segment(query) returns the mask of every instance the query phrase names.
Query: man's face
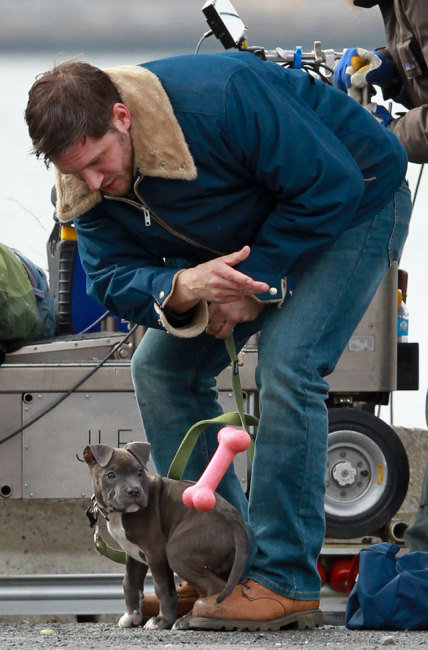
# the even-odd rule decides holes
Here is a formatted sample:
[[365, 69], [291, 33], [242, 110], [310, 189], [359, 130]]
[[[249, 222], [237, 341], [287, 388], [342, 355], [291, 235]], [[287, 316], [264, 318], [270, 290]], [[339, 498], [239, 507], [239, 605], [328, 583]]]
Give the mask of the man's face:
[[52, 161], [57, 169], [62, 173], [72, 175], [77, 179], [86, 183], [91, 190], [99, 190], [115, 196], [121, 196], [127, 193], [130, 188], [133, 176], [133, 148], [129, 131], [130, 123], [130, 116], [125, 106], [116, 103], [113, 109], [113, 121], [110, 129], [101, 139], [96, 139], [89, 136], [77, 142], [70, 148], [53, 157]]

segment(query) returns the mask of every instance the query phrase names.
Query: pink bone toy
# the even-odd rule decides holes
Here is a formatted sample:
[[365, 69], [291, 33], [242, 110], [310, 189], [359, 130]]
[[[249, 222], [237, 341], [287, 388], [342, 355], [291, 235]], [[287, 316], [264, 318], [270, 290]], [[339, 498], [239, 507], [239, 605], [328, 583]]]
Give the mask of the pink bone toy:
[[182, 495], [182, 500], [185, 505], [203, 511], [207, 511], [213, 508], [215, 504], [215, 497], [214, 492], [236, 454], [247, 449], [251, 443], [251, 439], [249, 435], [246, 431], [229, 426], [222, 428], [219, 432], [217, 437], [219, 445], [208, 465], [199, 480], [193, 485], [187, 488]]

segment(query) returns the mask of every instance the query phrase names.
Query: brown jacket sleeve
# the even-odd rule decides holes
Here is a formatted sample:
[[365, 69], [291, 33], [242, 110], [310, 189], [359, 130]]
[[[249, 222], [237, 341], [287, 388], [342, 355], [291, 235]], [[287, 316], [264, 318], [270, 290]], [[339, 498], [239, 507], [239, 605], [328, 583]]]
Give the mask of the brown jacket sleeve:
[[406, 149], [409, 161], [415, 163], [424, 163], [428, 162], [428, 103], [422, 106], [411, 109], [399, 118], [395, 119], [389, 124], [389, 128], [393, 131]]
[[428, 162], [428, 14], [426, 2], [418, 0], [401, 0], [397, 3], [392, 0], [352, 0], [356, 6], [371, 7], [377, 4], [381, 11], [384, 23], [387, 48], [379, 48], [382, 53], [395, 63], [397, 73], [392, 83], [382, 88], [384, 99], [392, 99], [405, 107], [409, 110], [389, 124], [389, 128], [397, 135], [407, 152], [410, 162], [421, 163]]

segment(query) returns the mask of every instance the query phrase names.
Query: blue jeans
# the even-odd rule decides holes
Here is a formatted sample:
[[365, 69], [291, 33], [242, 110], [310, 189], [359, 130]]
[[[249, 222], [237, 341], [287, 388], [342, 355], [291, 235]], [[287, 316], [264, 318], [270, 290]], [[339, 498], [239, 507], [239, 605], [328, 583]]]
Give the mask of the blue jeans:
[[[260, 421], [257, 434], [249, 498], [247, 503], [238, 479], [230, 468], [219, 487], [219, 492], [241, 511], [247, 524], [251, 545], [251, 555], [245, 577], [250, 577], [277, 593], [296, 599], [315, 599], [319, 597], [320, 581], [316, 565], [325, 533], [324, 500], [328, 424], [325, 401], [329, 387], [323, 377], [332, 372], [351, 335], [361, 319], [391, 263], [399, 258], [407, 233], [411, 208], [410, 193], [405, 183], [381, 211], [362, 223], [351, 227], [299, 277], [293, 294], [281, 308], [267, 305], [257, 320], [235, 326], [236, 347], [240, 349], [251, 334], [260, 331], [256, 378], [260, 399]], [[196, 421], [213, 417], [221, 412], [215, 387], [215, 376], [230, 363], [224, 342], [206, 334], [190, 339], [180, 339], [159, 330], [148, 330], [132, 360], [133, 382], [147, 437], [152, 446], [152, 455], [157, 471], [165, 475], [183, 435]], [[216, 428], [211, 427], [199, 438], [183, 478], [198, 479], [217, 446]]]

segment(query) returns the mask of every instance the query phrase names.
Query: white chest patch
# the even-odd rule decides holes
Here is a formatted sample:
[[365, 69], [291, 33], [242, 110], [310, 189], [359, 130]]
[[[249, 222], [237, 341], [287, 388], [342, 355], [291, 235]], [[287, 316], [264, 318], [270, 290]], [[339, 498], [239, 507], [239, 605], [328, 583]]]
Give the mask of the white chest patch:
[[120, 513], [111, 513], [109, 516], [109, 520], [107, 523], [107, 527], [110, 534], [113, 538], [129, 556], [138, 561], [144, 563], [141, 557], [139, 546], [129, 541], [122, 524], [122, 517]]

